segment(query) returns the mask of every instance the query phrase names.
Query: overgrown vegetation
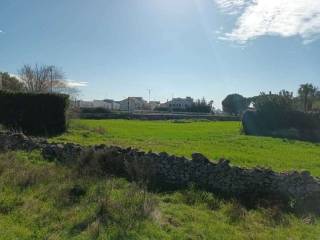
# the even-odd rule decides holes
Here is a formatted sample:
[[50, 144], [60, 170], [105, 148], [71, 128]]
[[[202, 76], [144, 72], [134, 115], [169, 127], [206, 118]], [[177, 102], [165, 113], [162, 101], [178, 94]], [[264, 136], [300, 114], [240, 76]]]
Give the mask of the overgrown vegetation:
[[266, 94], [262, 93], [259, 97], [256, 97], [254, 101], [255, 111], [251, 111], [244, 113], [242, 121], [244, 128], [246, 134], [270, 136], [283, 137], [311, 141], [320, 141], [320, 114], [309, 112], [298, 111], [292, 93], [283, 91], [278, 94]]
[[77, 168], [72, 168], [43, 160], [38, 152], [28, 153], [20, 152], [0, 154], [0, 228], [1, 234], [0, 239], [130, 239], [262, 239], [317, 239], [320, 233], [320, 223], [318, 218], [311, 216], [298, 217], [282, 212], [276, 208], [259, 208], [255, 210], [248, 210], [235, 201], [228, 201], [222, 200], [209, 193], [200, 191], [191, 186], [188, 190], [171, 193], [158, 194], [146, 192], [142, 187], [124, 180], [110, 177], [103, 177], [89, 174], [79, 177]]
[[[260, 108], [261, 110], [261, 105], [258, 105], [268, 100], [272, 104], [273, 104], [277, 107], [277, 111], [279, 110], [284, 111], [291, 110], [305, 112], [319, 112], [318, 102], [320, 101], [320, 92], [319, 88], [309, 83], [300, 85], [296, 95], [292, 92], [286, 90], [282, 90], [278, 93], [274, 93], [270, 92], [266, 94], [265, 92], [261, 92], [258, 96], [247, 97], [247, 98], [239, 94], [229, 94], [222, 102], [223, 111], [230, 114], [241, 114], [248, 109], [251, 103], [255, 108]], [[270, 111], [270, 114], [274, 113]]]

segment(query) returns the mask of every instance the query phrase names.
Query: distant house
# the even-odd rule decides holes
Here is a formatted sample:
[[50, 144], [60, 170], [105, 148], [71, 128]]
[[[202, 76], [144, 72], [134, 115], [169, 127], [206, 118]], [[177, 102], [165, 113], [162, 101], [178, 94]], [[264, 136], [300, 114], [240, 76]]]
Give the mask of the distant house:
[[120, 108], [120, 104], [112, 100], [106, 99], [108, 100], [101, 100], [85, 101], [81, 100], [76, 102], [77, 107], [82, 108], [101, 108], [111, 110], [119, 110]]
[[191, 97], [187, 97], [185, 98], [174, 98], [170, 101], [166, 103], [167, 107], [172, 110], [184, 110], [188, 108], [192, 107], [192, 106], [194, 102], [192, 98]]
[[83, 108], [94, 108], [93, 101], [88, 101], [78, 100], [76, 105], [78, 106], [76, 107]]
[[110, 104], [106, 102], [105, 102], [102, 100], [93, 100], [93, 107], [96, 108], [110, 109], [111, 111], [112, 107], [112, 104]]
[[120, 103], [115, 101], [111, 99], [106, 99], [102, 101], [106, 102], [106, 103], [110, 106], [111, 110], [120, 110]]
[[152, 109], [152, 112], [155, 108], [160, 107], [160, 101], [150, 101], [148, 104], [148, 105], [151, 111]]
[[147, 101], [146, 101], [141, 97], [129, 97], [119, 102], [120, 104], [120, 110], [122, 111], [126, 111], [133, 112], [137, 110], [142, 110], [147, 109]]

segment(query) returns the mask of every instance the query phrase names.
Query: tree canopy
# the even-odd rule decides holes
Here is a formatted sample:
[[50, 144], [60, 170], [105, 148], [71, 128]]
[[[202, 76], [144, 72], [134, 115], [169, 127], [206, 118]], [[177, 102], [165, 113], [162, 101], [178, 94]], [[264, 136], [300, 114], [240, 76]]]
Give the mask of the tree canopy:
[[237, 115], [241, 114], [241, 113], [247, 109], [250, 103], [250, 101], [248, 101], [248, 99], [239, 94], [231, 94], [227, 96], [222, 102], [223, 111], [230, 114]]
[[30, 92], [37, 93], [41, 93], [52, 92], [56, 88], [61, 88], [65, 87], [64, 77], [64, 73], [59, 69], [55, 66], [41, 65], [37, 65], [37, 64], [33, 66], [29, 65], [25, 65], [19, 70], [19, 74], [20, 78], [24, 85], [25, 91]]
[[1, 77], [2, 81], [1, 84], [1, 89], [4, 90], [17, 92], [19, 91], [23, 91], [24, 87], [24, 84], [15, 77], [10, 75], [9, 73], [5, 72], [0, 72]]
[[303, 102], [303, 106], [304, 112], [310, 111], [317, 96], [319, 96], [319, 93], [318, 88], [311, 84], [307, 83], [308, 84], [301, 84], [299, 90], [298, 89], [298, 94], [300, 98]]

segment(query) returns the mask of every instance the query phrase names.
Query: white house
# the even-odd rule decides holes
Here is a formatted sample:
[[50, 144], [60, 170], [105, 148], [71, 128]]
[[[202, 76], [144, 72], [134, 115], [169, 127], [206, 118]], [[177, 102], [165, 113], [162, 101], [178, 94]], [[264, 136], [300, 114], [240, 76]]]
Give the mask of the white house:
[[192, 98], [190, 97], [188, 97], [184, 98], [174, 98], [166, 104], [171, 109], [175, 109], [184, 110], [192, 106], [194, 102]]
[[94, 106], [92, 101], [86, 101], [81, 100], [77, 101], [77, 107], [82, 108], [93, 108]]
[[120, 104], [120, 110], [123, 111], [133, 112], [136, 110], [143, 110], [147, 108], [147, 101], [146, 101], [141, 97], [129, 97], [119, 102]]
[[153, 111], [155, 108], [160, 107], [160, 101], [151, 101], [148, 103], [149, 109]]
[[108, 103], [102, 100], [93, 100], [93, 107], [96, 108], [101, 108], [108, 109], [112, 110], [112, 104], [110, 103]]
[[110, 108], [110, 110], [120, 110], [120, 103], [115, 101], [111, 99], [104, 99], [106, 100], [102, 100], [106, 103], [107, 103]]
[[81, 100], [77, 102], [77, 107], [82, 108], [101, 108], [111, 110], [119, 110], [120, 108], [120, 104], [112, 100], [106, 99], [108, 100], [101, 100], [85, 101]]

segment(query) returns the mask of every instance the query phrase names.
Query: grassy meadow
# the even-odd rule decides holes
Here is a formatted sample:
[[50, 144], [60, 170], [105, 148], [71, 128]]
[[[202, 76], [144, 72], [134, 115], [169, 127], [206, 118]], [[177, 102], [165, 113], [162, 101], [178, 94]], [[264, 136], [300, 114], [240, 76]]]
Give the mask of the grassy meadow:
[[209, 193], [198, 191], [191, 187], [184, 191], [158, 194], [146, 192], [142, 187], [119, 178], [79, 175], [78, 166], [73, 168], [67, 167], [42, 159], [40, 153], [9, 152], [4, 154], [0, 154], [0, 239], [7, 240], [17, 239], [22, 240], [57, 240], [63, 239], [92, 240], [96, 239], [107, 240], [138, 240], [143, 239], [162, 240], [169, 239], [248, 240], [294, 240], [307, 239], [318, 240], [320, 235], [320, 220], [312, 216], [297, 217], [283, 212], [276, 208], [248, 210], [232, 200], [228, 201], [219, 199]]
[[125, 147], [134, 147], [148, 151], [160, 152], [165, 151], [171, 154], [189, 157], [194, 152], [199, 152], [205, 155], [211, 159], [216, 159], [225, 158], [230, 160], [232, 164], [241, 166], [250, 167], [260, 166], [264, 167], [271, 168], [277, 171], [300, 170], [308, 170], [315, 176], [320, 176], [320, 144], [276, 138], [248, 136], [241, 134], [241, 122], [219, 122], [197, 121], [192, 122], [184, 121], [146, 121], [124, 120], [73, 120], [70, 124], [70, 128], [67, 134], [51, 139], [53, 141], [72, 142], [85, 145], [100, 144], [119, 145]]
[[[206, 240], [320, 240], [320, 218], [311, 215], [299, 216], [284, 212], [276, 206], [266, 208], [246, 209], [235, 200], [222, 200], [210, 193], [197, 190], [191, 186], [187, 190], [165, 193], [152, 193], [145, 190], [144, 186], [131, 183], [124, 179], [97, 175], [85, 171], [75, 163], [72, 167], [43, 159], [39, 151], [35, 151], [31, 153], [21, 152], [0, 153], [0, 240], [18, 239], [23, 240], [55, 240], [66, 239], [89, 240], [154, 240], [171, 239]], [[172, 154], [188, 156], [194, 152], [200, 152], [213, 159], [224, 157], [230, 159], [233, 164], [250, 167], [259, 165], [272, 168], [279, 171], [308, 169], [315, 175], [320, 176], [320, 148], [318, 144], [274, 138], [245, 136], [241, 134], [240, 122], [217, 122], [197, 121], [191, 122], [175, 121], [81, 120], [73, 120], [67, 133], [49, 140], [57, 142], [73, 142], [85, 145], [100, 144], [120, 145], [124, 147], [131, 147], [158, 152], [166, 151]]]

